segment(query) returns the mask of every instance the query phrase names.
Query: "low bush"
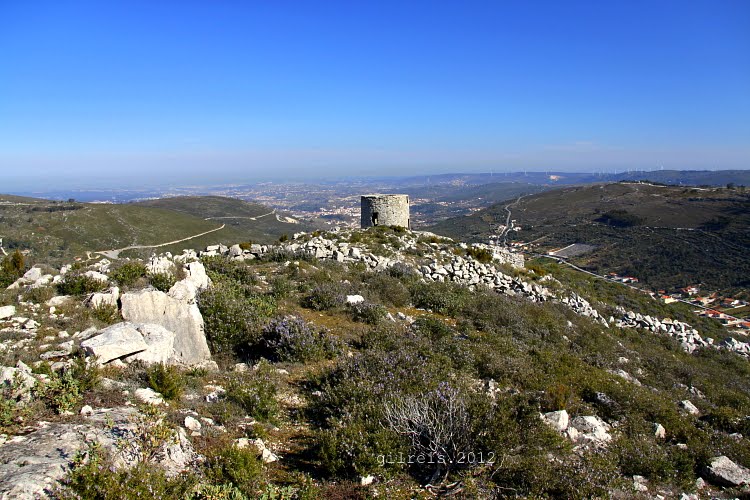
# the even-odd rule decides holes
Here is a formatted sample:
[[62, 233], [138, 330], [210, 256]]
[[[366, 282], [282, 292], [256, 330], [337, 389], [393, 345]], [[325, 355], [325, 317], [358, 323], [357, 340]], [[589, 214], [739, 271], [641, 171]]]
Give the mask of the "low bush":
[[117, 306], [110, 304], [101, 303], [89, 310], [91, 317], [106, 324], [113, 324], [121, 320], [120, 314]]
[[271, 321], [263, 330], [263, 345], [276, 360], [282, 361], [305, 362], [331, 358], [341, 351], [340, 343], [325, 330], [316, 328], [305, 322], [302, 318], [293, 316], [281, 317]]
[[50, 299], [55, 295], [55, 289], [51, 286], [42, 286], [40, 287], [34, 287], [29, 289], [23, 294], [25, 301], [39, 304], [43, 304]]
[[130, 468], [117, 469], [111, 457], [98, 447], [92, 447], [87, 453], [78, 455], [74, 458], [71, 470], [66, 478], [55, 492], [54, 497], [63, 500], [91, 499], [106, 500], [118, 500], [130, 498], [187, 498], [190, 491], [194, 489], [197, 478], [185, 474], [172, 478], [168, 477], [162, 468], [151, 463], [141, 462]]
[[146, 267], [142, 262], [136, 261], [126, 262], [119, 267], [112, 270], [110, 274], [111, 279], [115, 281], [120, 287], [130, 287], [136, 284], [140, 279], [145, 277], [147, 273]]
[[73, 411], [82, 400], [83, 394], [80, 383], [74, 377], [72, 372], [68, 370], [54, 373], [47, 382], [37, 386], [36, 391], [37, 397], [44, 403], [46, 407], [60, 414]]
[[[218, 485], [214, 487], [235, 495], [239, 493], [247, 498], [256, 498], [263, 486], [263, 465], [254, 446], [242, 449], [230, 444], [229, 446], [212, 453], [206, 457], [206, 478], [211, 484]], [[195, 496], [192, 498], [210, 498], [205, 494], [208, 493], [204, 488], [202, 496]], [[232, 496], [218, 498], [233, 498]]]
[[65, 295], [79, 296], [102, 291], [107, 287], [107, 283], [83, 274], [72, 274], [68, 273], [64, 278], [57, 286], [58, 293]]
[[159, 393], [167, 400], [175, 401], [180, 399], [184, 390], [184, 379], [181, 373], [177, 367], [160, 363], [154, 365], [147, 369], [145, 376], [148, 384], [150, 388]]
[[161, 272], [159, 273], [149, 273], [148, 276], [149, 283], [155, 288], [160, 291], [164, 292], [168, 292], [169, 290], [177, 281], [176, 277], [173, 274], [165, 272]]
[[215, 281], [213, 286], [201, 292], [198, 297], [198, 304], [205, 322], [206, 335], [213, 353], [232, 353], [240, 355], [245, 355], [249, 346], [257, 344], [260, 339], [260, 333], [262, 322], [273, 315], [276, 310], [276, 302], [273, 297], [260, 294], [236, 283], [226, 281]]
[[415, 307], [427, 309], [442, 314], [453, 316], [459, 312], [469, 297], [470, 293], [466, 288], [457, 284], [445, 282], [426, 283], [416, 282], [410, 288], [411, 300]]
[[493, 258], [493, 253], [488, 249], [471, 246], [466, 249], [466, 255], [471, 258], [479, 262], [484, 263], [488, 263], [492, 262]]
[[[394, 277], [391, 273], [381, 272], [366, 277], [366, 289], [369, 296], [378, 300], [378, 302], [396, 307], [404, 307], [409, 305], [411, 298], [410, 292], [398, 277]], [[398, 270], [394, 273], [398, 275]]]
[[275, 372], [270, 365], [264, 363], [252, 373], [230, 381], [226, 389], [226, 396], [227, 400], [237, 405], [251, 417], [264, 421], [273, 422], [278, 418], [279, 406], [277, 399], [278, 389], [278, 382]]
[[359, 303], [349, 304], [347, 308], [351, 314], [352, 320], [372, 325], [376, 325], [386, 317], [387, 313], [386, 308], [381, 305], [368, 302], [357, 302]]
[[332, 283], [325, 283], [315, 287], [302, 301], [302, 306], [311, 309], [319, 311], [330, 310], [342, 306], [345, 302], [345, 294], [341, 291], [340, 286]]

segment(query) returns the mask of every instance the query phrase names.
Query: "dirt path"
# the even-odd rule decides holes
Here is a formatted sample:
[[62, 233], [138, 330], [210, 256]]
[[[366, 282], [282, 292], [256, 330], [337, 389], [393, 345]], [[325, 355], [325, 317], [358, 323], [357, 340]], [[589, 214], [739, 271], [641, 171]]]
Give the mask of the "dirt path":
[[221, 227], [204, 232], [181, 239], [154, 245], [135, 245], [113, 250], [98, 251], [97, 253], [105, 256], [111, 259], [115, 259], [119, 258], [119, 254], [124, 251], [134, 249], [159, 248], [183, 242], [218, 231], [224, 228], [227, 225], [223, 223]]

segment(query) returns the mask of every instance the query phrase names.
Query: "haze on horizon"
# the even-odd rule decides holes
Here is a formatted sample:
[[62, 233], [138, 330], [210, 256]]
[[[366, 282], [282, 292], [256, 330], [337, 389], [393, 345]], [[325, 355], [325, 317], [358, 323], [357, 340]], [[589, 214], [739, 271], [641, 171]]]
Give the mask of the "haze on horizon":
[[234, 2], [0, 2], [0, 169], [4, 191], [49, 185], [111, 186], [120, 183], [238, 182], [274, 178], [308, 178], [339, 175], [403, 175], [469, 171], [537, 170], [618, 171], [628, 169], [750, 169], [750, 3], [743, 0], [714, 1], [610, 2]]

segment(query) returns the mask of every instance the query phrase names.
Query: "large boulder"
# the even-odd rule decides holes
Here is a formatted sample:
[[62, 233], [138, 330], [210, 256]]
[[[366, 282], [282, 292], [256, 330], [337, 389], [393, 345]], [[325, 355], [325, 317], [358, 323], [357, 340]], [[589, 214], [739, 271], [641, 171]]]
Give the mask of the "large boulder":
[[204, 322], [197, 305], [193, 303], [187, 303], [156, 290], [143, 290], [138, 292], [131, 292], [123, 294], [121, 298], [121, 311], [123, 318], [134, 323], [148, 323], [160, 325], [176, 334], [174, 342], [175, 360], [181, 364], [190, 365], [199, 364], [210, 359], [210, 353], [204, 331]]
[[110, 361], [147, 350], [149, 346], [144, 340], [143, 335], [131, 323], [119, 323], [104, 329], [97, 335], [81, 343], [81, 347], [88, 353], [97, 357], [99, 363], [104, 364]]
[[735, 487], [750, 484], [750, 470], [737, 464], [725, 456], [719, 456], [711, 459], [708, 465], [703, 471], [703, 476], [708, 480], [718, 485], [723, 486]]

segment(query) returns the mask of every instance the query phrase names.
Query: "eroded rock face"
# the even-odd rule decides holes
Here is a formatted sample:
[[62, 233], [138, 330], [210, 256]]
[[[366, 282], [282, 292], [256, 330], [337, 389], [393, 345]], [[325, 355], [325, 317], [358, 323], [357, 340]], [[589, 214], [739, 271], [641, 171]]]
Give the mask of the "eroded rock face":
[[192, 365], [209, 360], [211, 356], [205, 336], [203, 319], [196, 304], [179, 300], [160, 291], [152, 290], [141, 290], [143, 291], [125, 293], [121, 299], [122, 307], [121, 311], [123, 318], [134, 323], [147, 323], [160, 325], [170, 331], [175, 333], [174, 347], [175, 357], [181, 364]]

